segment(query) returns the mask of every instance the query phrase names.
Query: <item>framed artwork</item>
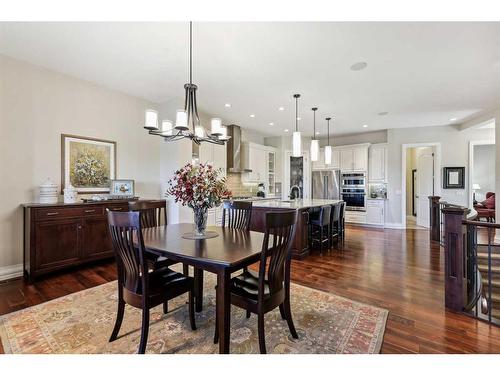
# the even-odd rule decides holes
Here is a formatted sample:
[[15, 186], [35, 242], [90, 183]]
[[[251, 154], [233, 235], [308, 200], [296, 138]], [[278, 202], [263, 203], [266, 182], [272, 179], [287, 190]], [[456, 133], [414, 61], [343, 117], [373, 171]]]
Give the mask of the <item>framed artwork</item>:
[[62, 157], [61, 168], [61, 184], [63, 189], [70, 183], [74, 186], [79, 193], [109, 193], [110, 189], [110, 182], [116, 178], [116, 142], [72, 135], [61, 134], [61, 153]]
[[465, 189], [465, 182], [464, 178], [465, 172], [465, 167], [443, 167], [443, 189]]
[[135, 193], [134, 192], [134, 180], [126, 180], [123, 179], [119, 180], [111, 180], [110, 189], [110, 195], [114, 196], [133, 197]]

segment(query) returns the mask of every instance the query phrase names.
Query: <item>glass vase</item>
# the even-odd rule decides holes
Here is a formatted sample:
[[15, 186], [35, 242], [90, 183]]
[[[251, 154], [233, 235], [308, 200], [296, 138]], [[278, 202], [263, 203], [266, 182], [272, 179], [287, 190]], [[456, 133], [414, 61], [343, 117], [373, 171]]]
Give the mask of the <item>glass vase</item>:
[[205, 236], [205, 232], [207, 224], [208, 210], [207, 208], [193, 208], [194, 215], [195, 231], [196, 236], [202, 237]]

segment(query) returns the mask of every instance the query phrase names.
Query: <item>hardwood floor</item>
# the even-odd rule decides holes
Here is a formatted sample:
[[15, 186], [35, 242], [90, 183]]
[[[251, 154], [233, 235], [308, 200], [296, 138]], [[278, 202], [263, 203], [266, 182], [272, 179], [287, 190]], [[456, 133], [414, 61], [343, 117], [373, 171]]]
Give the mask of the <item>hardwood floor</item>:
[[[339, 246], [322, 255], [315, 251], [302, 261], [294, 260], [292, 264], [292, 281], [306, 286], [331, 292], [344, 297], [388, 309], [389, 315], [381, 353], [500, 353], [500, 329], [466, 316], [444, 310], [443, 254], [438, 245], [430, 243], [428, 230], [407, 230], [371, 229], [351, 226], [347, 228], [346, 240], [343, 247]], [[112, 261], [41, 279], [33, 285], [27, 285], [22, 279], [0, 283], [0, 315], [41, 303], [48, 300], [114, 280], [117, 275]]]

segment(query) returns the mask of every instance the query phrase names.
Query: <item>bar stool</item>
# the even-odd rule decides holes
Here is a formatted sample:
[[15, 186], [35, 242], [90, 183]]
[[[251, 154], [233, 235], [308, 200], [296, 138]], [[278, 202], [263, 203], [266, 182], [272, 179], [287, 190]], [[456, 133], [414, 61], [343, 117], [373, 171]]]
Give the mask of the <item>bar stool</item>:
[[322, 255], [323, 245], [325, 241], [329, 246], [331, 242], [330, 234], [331, 212], [331, 205], [325, 205], [320, 207], [319, 214], [314, 216], [310, 218], [309, 222], [310, 238], [310, 243], [312, 248], [315, 242], [319, 242], [320, 252]]
[[343, 201], [339, 203], [340, 207], [339, 212], [339, 216], [338, 227], [339, 237], [340, 237], [342, 241], [344, 241], [345, 227], [345, 211], [346, 203]]
[[336, 203], [331, 205], [332, 209], [331, 210], [330, 231], [330, 247], [332, 247], [333, 243], [333, 238], [337, 238], [337, 244], [340, 236], [340, 217], [341, 205], [340, 203]]

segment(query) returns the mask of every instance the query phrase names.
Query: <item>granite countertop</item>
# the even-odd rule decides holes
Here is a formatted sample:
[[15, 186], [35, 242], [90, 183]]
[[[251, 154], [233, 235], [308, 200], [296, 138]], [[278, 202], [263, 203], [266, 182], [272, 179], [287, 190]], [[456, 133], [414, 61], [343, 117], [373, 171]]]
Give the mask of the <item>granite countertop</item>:
[[341, 200], [336, 200], [314, 199], [299, 199], [295, 200], [285, 200], [263, 201], [253, 201], [253, 207], [273, 208], [296, 209], [301, 209], [317, 207], [330, 204], [335, 204], [341, 202]]

